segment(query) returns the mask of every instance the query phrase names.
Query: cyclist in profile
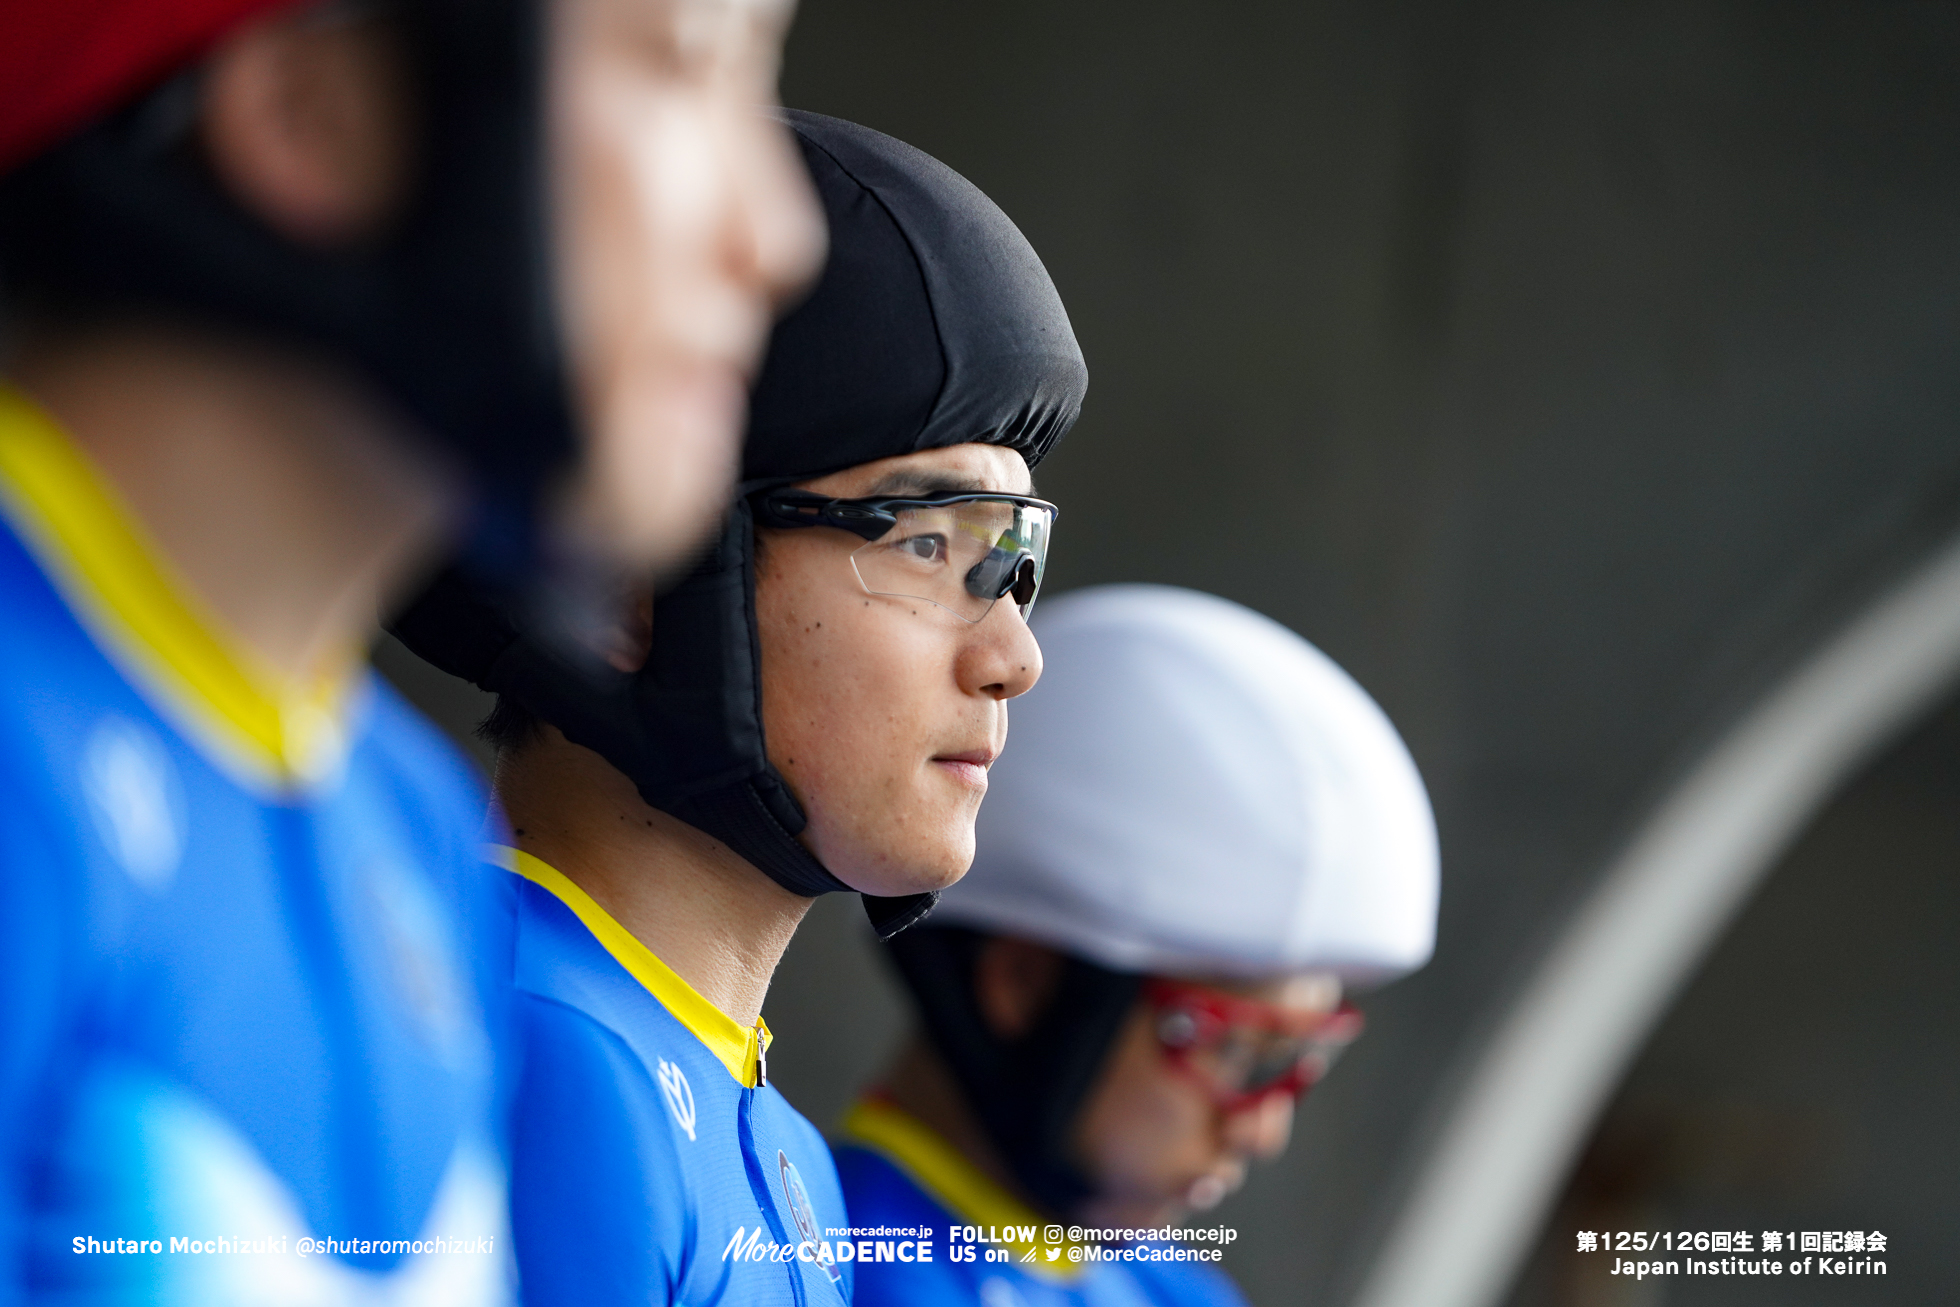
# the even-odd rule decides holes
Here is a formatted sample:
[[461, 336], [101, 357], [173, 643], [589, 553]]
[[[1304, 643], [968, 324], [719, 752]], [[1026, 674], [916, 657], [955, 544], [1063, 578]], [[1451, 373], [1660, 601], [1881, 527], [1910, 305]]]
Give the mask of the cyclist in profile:
[[1030, 470], [1075, 421], [1087, 376], [1059, 297], [1028, 242], [984, 195], [943, 165], [892, 138], [830, 118], [789, 113], [830, 224], [832, 257], [813, 297], [779, 325], [753, 402], [740, 497], [714, 548], [677, 587], [624, 602], [586, 667], [453, 578], [434, 589], [397, 629], [425, 658], [500, 694], [484, 732], [498, 748], [496, 788], [515, 840], [505, 855], [517, 938], [513, 966], [526, 1069], [517, 1096], [513, 1172], [515, 1244], [528, 1302], [538, 1307], [623, 1303], [803, 1307], [848, 1301], [852, 1268], [830, 1231], [849, 1224], [825, 1142], [768, 1081], [763, 998], [784, 949], [816, 894], [857, 891], [881, 934], [904, 930], [967, 868], [990, 766], [1007, 741], [1007, 703], [1035, 683], [1042, 660], [1025, 620], [1040, 586], [1055, 508], [1033, 496]]

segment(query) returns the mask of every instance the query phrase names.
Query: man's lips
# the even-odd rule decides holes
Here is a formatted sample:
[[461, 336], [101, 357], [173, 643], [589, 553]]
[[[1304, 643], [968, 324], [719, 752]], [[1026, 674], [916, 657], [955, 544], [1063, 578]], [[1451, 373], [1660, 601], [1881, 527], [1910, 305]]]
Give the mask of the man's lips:
[[945, 768], [962, 781], [977, 788], [985, 788], [987, 784], [987, 769], [997, 755], [994, 750], [985, 748], [956, 753], [937, 755], [931, 761]]

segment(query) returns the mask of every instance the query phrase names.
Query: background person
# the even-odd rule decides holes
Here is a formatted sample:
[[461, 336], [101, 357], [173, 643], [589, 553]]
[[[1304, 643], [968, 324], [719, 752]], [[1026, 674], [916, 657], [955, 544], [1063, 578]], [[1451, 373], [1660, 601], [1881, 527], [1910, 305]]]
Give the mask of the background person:
[[717, 545], [683, 583], [635, 609], [607, 643], [605, 668], [582, 668], [454, 577], [437, 585], [397, 627], [410, 648], [501, 695], [484, 731], [498, 747], [496, 789], [513, 831], [514, 975], [527, 1060], [517, 1099], [513, 1181], [516, 1250], [530, 1303], [822, 1304], [848, 1298], [850, 1267], [815, 1254], [847, 1220], [825, 1142], [767, 1081], [763, 999], [782, 952], [817, 893], [858, 890], [882, 932], [901, 930], [968, 868], [987, 769], [1006, 741], [1006, 702], [1034, 684], [1042, 664], [1023, 617], [1038, 588], [1054, 508], [1031, 497], [1030, 469], [1075, 421], [1087, 376], [1060, 300], [1033, 250], [996, 206], [948, 168], [896, 140], [832, 118], [788, 114], [827, 211], [833, 254], [817, 291], [776, 330], [744, 451], [743, 491]]
[[1296, 1102], [1359, 1030], [1359, 1014], [1341, 1002], [1344, 984], [1379, 983], [1419, 967], [1431, 953], [1437, 898], [1436, 834], [1422, 782], [1394, 729], [1367, 695], [1324, 655], [1277, 623], [1221, 599], [1163, 586], [1109, 586], [1074, 592], [1043, 608], [1039, 629], [1048, 665], [1040, 691], [1016, 711], [1016, 759], [996, 772], [972, 874], [947, 894], [933, 923], [890, 942], [922, 1023], [880, 1082], [848, 1115], [837, 1157], [853, 1225], [931, 1227], [936, 1245], [932, 1264], [872, 1263], [858, 1267], [859, 1304], [1177, 1305], [1241, 1301], [1224, 1275], [1167, 1245], [1141, 1240], [1136, 1261], [1082, 1262], [1083, 1249], [1044, 1233], [1007, 1244], [1007, 1263], [949, 1238], [951, 1225], [1038, 1230], [1056, 1223], [1147, 1231], [1212, 1208], [1243, 1181], [1248, 1164], [1285, 1148]]
[[[8, 337], [0, 399], [0, 770], [11, 805], [0, 857], [0, 1301], [493, 1303], [506, 1297], [506, 1191], [484, 1016], [467, 967], [479, 921], [478, 794], [455, 755], [360, 668], [377, 612], [467, 528], [478, 566], [510, 574], [545, 552], [568, 550], [643, 564], [672, 554], [719, 510], [746, 376], [775, 299], [810, 270], [819, 243], [800, 172], [753, 105], [768, 97], [782, 13], [746, 3], [671, 9], [605, 1], [299, 6], [244, 0], [96, 0], [56, 6], [0, 4], [0, 257]], [[430, 1234], [487, 1244], [475, 1253], [420, 1258], [390, 1248]], [[171, 1239], [244, 1242], [238, 1254], [170, 1255]], [[308, 1236], [351, 1242], [333, 1256], [300, 1257]], [[680, 64], [648, 52], [663, 32], [690, 52]], [[595, 481], [575, 481], [581, 437]], [[621, 484], [618, 465], [660, 473]]]

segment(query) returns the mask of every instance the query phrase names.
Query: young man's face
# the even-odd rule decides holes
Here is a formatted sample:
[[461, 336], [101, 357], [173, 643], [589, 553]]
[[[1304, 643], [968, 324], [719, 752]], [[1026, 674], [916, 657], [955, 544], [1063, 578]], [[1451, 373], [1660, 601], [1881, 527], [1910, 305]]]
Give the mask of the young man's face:
[[[1040, 650], [1012, 598], [1001, 600], [977, 623], [924, 601], [866, 593], [850, 559], [863, 540], [840, 529], [759, 531], [756, 604], [760, 630], [763, 706], [769, 756], [810, 817], [802, 840], [825, 866], [852, 888], [883, 896], [940, 889], [966, 873], [974, 853], [973, 825], [987, 785], [986, 770], [1005, 745], [1008, 700], [1027, 691], [1041, 674]], [[878, 461], [809, 482], [803, 488], [834, 497], [949, 494], [973, 490], [1030, 494], [1030, 473], [1019, 454], [992, 446], [966, 445]]]
[[[1079, 1118], [1075, 1141], [1078, 1160], [1096, 1192], [1087, 1211], [1101, 1224], [1148, 1227], [1172, 1222], [1187, 1211], [1209, 1209], [1242, 1184], [1251, 1160], [1277, 1157], [1287, 1145], [1296, 1103], [1290, 1095], [1274, 1095], [1237, 1111], [1222, 1111], [1203, 1086], [1182, 1072], [1168, 1058], [1156, 1032], [1157, 1013], [1148, 1002], [1139, 1002], [1121, 1029]], [[1217, 989], [1306, 1014], [1325, 1015], [1339, 1006], [1341, 982], [1328, 973], [1310, 973], [1259, 983], [1214, 983]]]
[[567, 506], [569, 532], [580, 547], [629, 566], [668, 566], [723, 513], [736, 466], [748, 388], [780, 300], [808, 282], [820, 264], [824, 240], [821, 213], [789, 133], [762, 112], [774, 100], [777, 65], [792, 0], [554, 0], [550, 120], [555, 176], [560, 301], [574, 388], [589, 443]]

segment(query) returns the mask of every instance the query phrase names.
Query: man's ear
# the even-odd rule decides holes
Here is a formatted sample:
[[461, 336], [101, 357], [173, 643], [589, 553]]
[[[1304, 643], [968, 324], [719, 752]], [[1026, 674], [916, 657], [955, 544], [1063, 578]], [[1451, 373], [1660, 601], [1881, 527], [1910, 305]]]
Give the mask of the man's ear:
[[411, 158], [410, 98], [401, 59], [388, 24], [372, 17], [304, 7], [251, 25], [222, 44], [205, 64], [200, 127], [211, 167], [238, 200], [276, 230], [297, 243], [330, 248], [376, 234], [398, 208], [406, 189]]
[[974, 970], [975, 997], [982, 1019], [997, 1038], [1013, 1041], [1030, 1032], [1045, 1012], [1061, 977], [1063, 956], [1048, 947], [1021, 939], [997, 936], [988, 938], [980, 947]]

